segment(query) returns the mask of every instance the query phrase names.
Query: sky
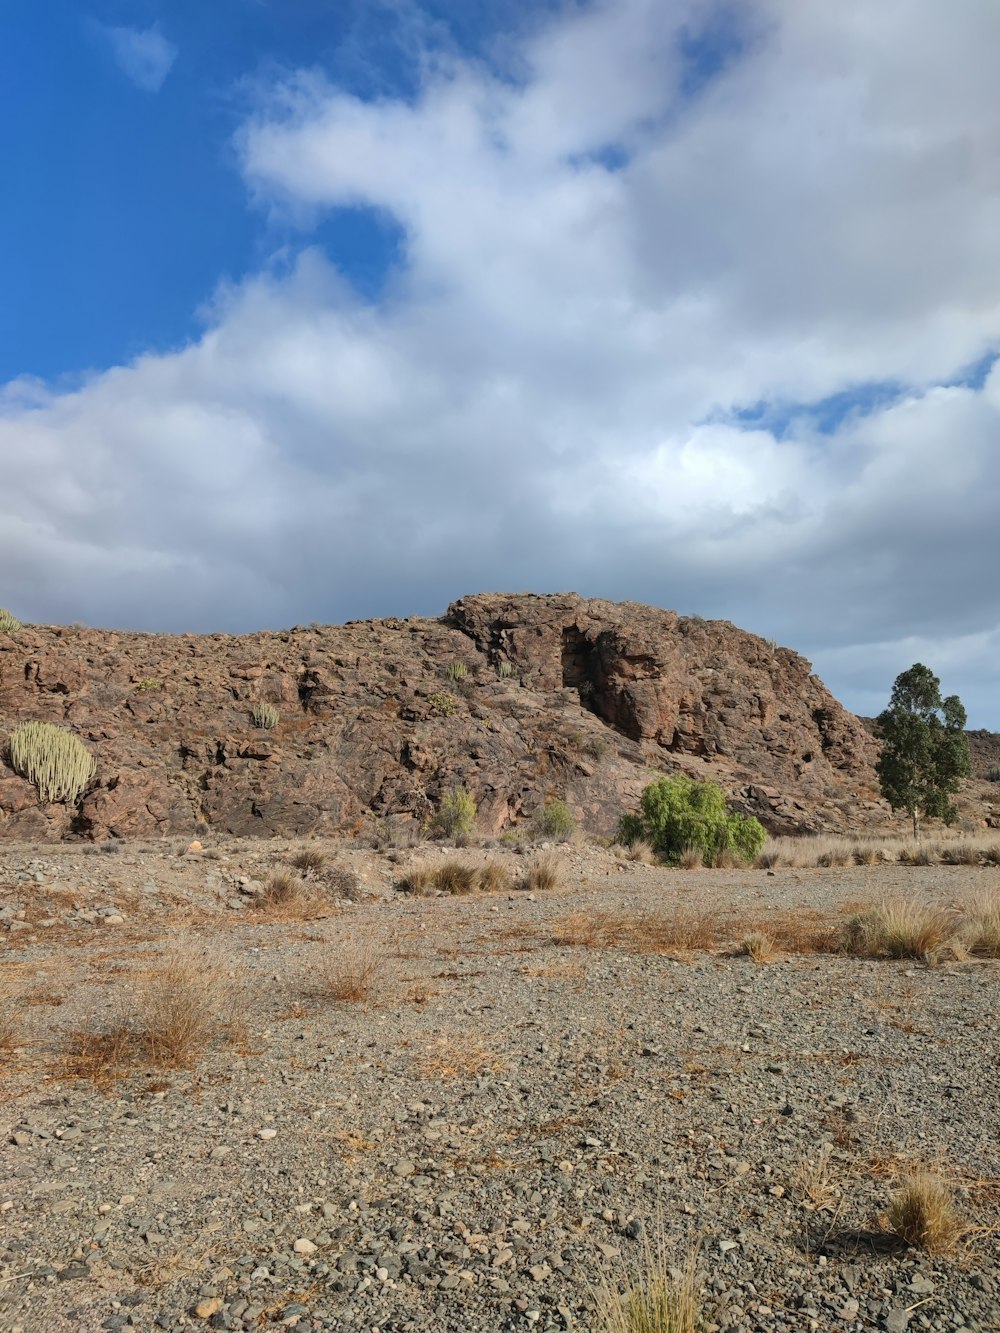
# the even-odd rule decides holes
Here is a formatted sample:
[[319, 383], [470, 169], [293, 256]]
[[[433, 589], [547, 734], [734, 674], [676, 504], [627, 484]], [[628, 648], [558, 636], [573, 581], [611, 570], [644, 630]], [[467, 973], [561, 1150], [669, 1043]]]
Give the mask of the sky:
[[439, 613], [470, 591], [571, 591], [723, 619], [799, 650], [848, 708], [880, 712], [898, 673], [923, 660], [966, 705], [971, 725], [1000, 730], [1000, 364], [1000, 4], [986, 0], [478, 0], [5, 0], [0, 62], [0, 603], [25, 620], [170, 631], [241, 630], [376, 616]]

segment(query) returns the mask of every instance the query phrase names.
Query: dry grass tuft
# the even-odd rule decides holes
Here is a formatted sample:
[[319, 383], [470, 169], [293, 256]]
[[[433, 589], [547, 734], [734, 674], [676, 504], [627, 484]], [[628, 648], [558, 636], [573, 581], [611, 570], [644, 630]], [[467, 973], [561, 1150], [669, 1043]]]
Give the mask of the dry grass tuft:
[[139, 1064], [179, 1068], [192, 1066], [199, 1056], [218, 1041], [236, 1041], [243, 1035], [238, 1017], [242, 987], [233, 977], [193, 952], [177, 951], [136, 981], [108, 1025], [87, 1028], [70, 1035], [69, 1073], [101, 1083], [111, 1083]]
[[547, 891], [556, 889], [562, 884], [563, 864], [559, 857], [554, 855], [542, 855], [536, 859], [528, 869], [524, 882], [524, 888], [528, 891]]
[[504, 1072], [506, 1066], [496, 1053], [481, 1045], [463, 1038], [441, 1037], [416, 1063], [416, 1071], [421, 1078], [446, 1079], [464, 1077], [480, 1077], [487, 1073], [498, 1074]]
[[955, 1247], [963, 1231], [962, 1223], [956, 1212], [950, 1190], [938, 1176], [927, 1173], [911, 1177], [891, 1200], [886, 1217], [887, 1227], [909, 1246], [933, 1253], [947, 1253]]
[[843, 1194], [834, 1182], [834, 1172], [832, 1164], [833, 1146], [829, 1141], [820, 1145], [815, 1157], [807, 1157], [800, 1160], [793, 1177], [793, 1183], [804, 1207], [810, 1211], [835, 1211]]
[[271, 876], [258, 900], [260, 906], [269, 912], [290, 917], [306, 917], [317, 915], [326, 904], [324, 896], [317, 887], [298, 876], [285, 872], [280, 872]]
[[437, 867], [435, 874], [435, 886], [441, 892], [455, 896], [464, 896], [476, 891], [479, 880], [479, 868], [475, 863], [463, 861], [456, 858], [449, 858]]
[[871, 958], [884, 957], [895, 959], [930, 959], [957, 936], [955, 914], [943, 908], [913, 900], [896, 899], [886, 901], [851, 918], [844, 929], [844, 945], [848, 952]]
[[1000, 958], [1000, 893], [994, 891], [985, 894], [974, 900], [969, 911], [967, 920], [961, 934], [962, 942], [967, 953], [973, 957]]
[[680, 854], [678, 861], [678, 866], [683, 869], [690, 870], [703, 868], [704, 864], [704, 859], [702, 851], [699, 847], [692, 846], [684, 849]]
[[7, 1052], [17, 1047], [20, 1037], [20, 1027], [22, 1015], [22, 998], [19, 992], [4, 984], [0, 984], [0, 1051]]
[[370, 999], [376, 983], [383, 977], [387, 963], [387, 951], [369, 936], [362, 936], [337, 947], [334, 951], [325, 953], [315, 971], [310, 978], [309, 991], [318, 998], [343, 1003], [360, 1003]]
[[479, 887], [482, 892], [489, 893], [508, 892], [513, 886], [511, 874], [503, 862], [495, 860], [489, 860], [481, 868], [479, 872]]
[[756, 930], [746, 935], [739, 943], [736, 951], [738, 955], [748, 957], [758, 964], [764, 964], [770, 962], [777, 956], [778, 950], [775, 940], [764, 931]]
[[966, 842], [947, 846], [941, 849], [941, 859], [945, 864], [961, 866], [979, 866], [981, 857], [979, 849], [972, 843]]
[[629, 861], [651, 866], [657, 865], [658, 861], [653, 844], [648, 839], [638, 838], [626, 849], [625, 856]]
[[292, 857], [290, 862], [293, 868], [305, 873], [316, 873], [322, 870], [326, 862], [326, 854], [320, 850], [313, 848], [303, 848]]
[[396, 883], [396, 890], [407, 893], [417, 897], [429, 896], [436, 891], [436, 877], [435, 872], [432, 868], [425, 866], [416, 866], [409, 869]]
[[695, 1333], [701, 1323], [693, 1260], [683, 1271], [671, 1268], [665, 1260], [662, 1242], [654, 1250], [646, 1243], [639, 1271], [624, 1290], [610, 1282], [606, 1275], [598, 1301], [596, 1328], [602, 1333]]

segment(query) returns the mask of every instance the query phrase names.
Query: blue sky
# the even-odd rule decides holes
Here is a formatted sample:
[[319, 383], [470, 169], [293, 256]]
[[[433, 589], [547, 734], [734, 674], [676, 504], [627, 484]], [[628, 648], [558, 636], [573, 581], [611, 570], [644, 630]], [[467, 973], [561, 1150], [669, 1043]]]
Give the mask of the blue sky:
[[875, 712], [899, 670], [924, 659], [966, 700], [974, 721], [1000, 727], [996, 438], [1000, 429], [1000, 187], [995, 169], [1000, 113], [992, 56], [1000, 37], [995, 0], [821, 3], [817, 0], [498, 0], [473, 6], [453, 0], [94, 0], [8, 0], [0, 67], [7, 114], [0, 125], [0, 462], [0, 602], [26, 618], [170, 629], [233, 629], [380, 614], [437, 613], [452, 597], [483, 588], [572, 589], [723, 617], [801, 649], [850, 706]]

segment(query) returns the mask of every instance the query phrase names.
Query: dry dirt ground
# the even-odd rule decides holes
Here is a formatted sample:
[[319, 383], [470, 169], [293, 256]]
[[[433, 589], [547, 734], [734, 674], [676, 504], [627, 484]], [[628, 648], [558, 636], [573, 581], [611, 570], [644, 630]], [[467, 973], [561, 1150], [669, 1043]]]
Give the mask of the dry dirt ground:
[[[704, 1329], [985, 1330], [1000, 1328], [1000, 1074], [997, 1056], [998, 962], [865, 960], [830, 952], [781, 953], [760, 963], [730, 948], [759, 925], [797, 948], [819, 945], [848, 913], [889, 894], [959, 906], [1000, 880], [997, 868], [958, 866], [684, 872], [628, 862], [597, 846], [564, 848], [558, 889], [415, 899], [393, 889], [406, 869], [450, 857], [497, 860], [519, 877], [531, 859], [511, 849], [373, 851], [327, 843], [305, 905], [261, 906], [259, 890], [294, 854], [290, 843], [149, 844], [86, 853], [78, 846], [4, 846], [0, 854], [0, 1137], [0, 1329], [28, 1333], [193, 1327], [406, 1330], [600, 1329], [601, 1289], [628, 1283], [655, 1249], [679, 1268], [693, 1257]], [[946, 1254], [908, 1247], [888, 1232], [885, 1213], [903, 1181], [925, 1170], [946, 1182], [962, 1227]], [[193, 1056], [143, 1035], [157, 994], [160, 1022], [179, 1030], [194, 1017]]]

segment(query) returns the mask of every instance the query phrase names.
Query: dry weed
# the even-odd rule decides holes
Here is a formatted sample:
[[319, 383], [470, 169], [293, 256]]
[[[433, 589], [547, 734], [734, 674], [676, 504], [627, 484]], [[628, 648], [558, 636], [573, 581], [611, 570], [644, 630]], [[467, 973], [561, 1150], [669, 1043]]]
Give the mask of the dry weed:
[[834, 1211], [841, 1197], [842, 1191], [835, 1186], [832, 1162], [833, 1144], [824, 1141], [815, 1156], [801, 1159], [794, 1173], [793, 1183], [804, 1207], [811, 1211]]
[[442, 1037], [416, 1062], [416, 1071], [420, 1077], [443, 1079], [462, 1077], [479, 1077], [486, 1073], [498, 1074], [504, 1072], [506, 1066], [496, 1053], [481, 1045], [463, 1038]]
[[1000, 958], [1000, 894], [994, 891], [983, 894], [973, 901], [965, 924], [961, 933], [962, 942], [967, 953], [973, 957]]
[[23, 1003], [20, 992], [4, 983], [0, 985], [0, 1051], [7, 1052], [15, 1048], [19, 1043]]
[[550, 854], [538, 857], [528, 869], [524, 882], [524, 888], [528, 891], [547, 891], [556, 889], [561, 885], [563, 872], [563, 863], [558, 856]]
[[912, 900], [888, 900], [851, 918], [844, 930], [844, 944], [848, 952], [871, 958], [884, 957], [895, 959], [931, 959], [956, 936], [956, 915], [944, 908]]
[[326, 861], [326, 854], [317, 848], [303, 848], [292, 857], [290, 864], [296, 869], [305, 873], [316, 873], [323, 869]]
[[954, 1248], [962, 1233], [963, 1227], [955, 1209], [950, 1188], [937, 1176], [927, 1172], [909, 1178], [891, 1201], [886, 1216], [887, 1227], [909, 1246], [933, 1253], [946, 1253]]
[[479, 871], [479, 887], [482, 892], [489, 893], [498, 893], [507, 892], [513, 887], [511, 873], [503, 862], [495, 860], [488, 860]]
[[774, 939], [766, 932], [758, 930], [750, 933], [740, 940], [736, 951], [738, 955], [748, 957], [758, 964], [764, 964], [773, 960], [776, 956], [778, 951]]
[[678, 859], [678, 866], [683, 869], [690, 870], [703, 868], [704, 863], [704, 859], [702, 851], [699, 847], [691, 846], [683, 849]]
[[653, 844], [648, 839], [638, 838], [625, 850], [625, 857], [629, 861], [651, 866], [657, 865], [658, 861]]
[[602, 1333], [695, 1333], [701, 1321], [693, 1258], [682, 1271], [667, 1265], [662, 1238], [654, 1248], [646, 1241], [637, 1273], [629, 1275], [628, 1285], [623, 1288], [605, 1275], [602, 1289], [597, 1298], [597, 1329]]
[[296, 918], [316, 916], [326, 904], [325, 897], [317, 887], [298, 876], [285, 872], [280, 872], [271, 876], [258, 900], [261, 907], [270, 913]]
[[387, 962], [386, 950], [370, 937], [362, 936], [324, 953], [318, 966], [310, 978], [309, 990], [315, 997], [343, 1003], [358, 1003], [368, 1000], [376, 983], [384, 973]]
[[456, 858], [450, 858], [437, 867], [435, 874], [435, 885], [440, 892], [454, 896], [463, 896], [473, 893], [477, 889], [479, 880], [479, 867], [474, 863], [463, 861]]
[[202, 1053], [220, 1040], [237, 1041], [242, 1034], [239, 1013], [242, 984], [192, 951], [179, 950], [165, 958], [160, 966], [141, 976], [113, 1012], [110, 1024], [90, 1026], [70, 1035], [69, 1072], [102, 1083], [112, 1082], [138, 1064], [151, 1064], [163, 1067], [191, 1067]]

